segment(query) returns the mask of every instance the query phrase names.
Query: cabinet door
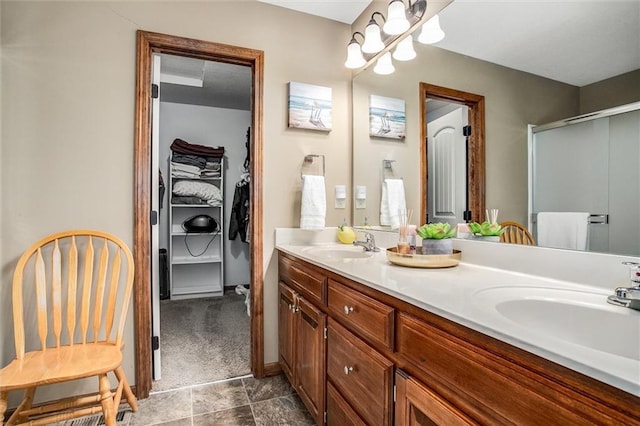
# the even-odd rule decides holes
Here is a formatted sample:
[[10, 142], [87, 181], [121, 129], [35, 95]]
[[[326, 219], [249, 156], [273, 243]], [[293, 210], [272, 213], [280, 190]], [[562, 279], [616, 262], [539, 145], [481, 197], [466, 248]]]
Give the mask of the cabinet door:
[[279, 305], [278, 309], [279, 327], [279, 337], [278, 341], [279, 347], [279, 358], [282, 369], [292, 385], [295, 386], [294, 377], [295, 346], [294, 343], [295, 334], [294, 326], [296, 305], [295, 294], [288, 286], [281, 282], [279, 284]]
[[475, 425], [476, 423], [464, 415], [462, 412], [422, 384], [412, 378], [406, 377], [401, 373], [396, 373], [396, 398], [395, 421], [395, 426], [401, 426], [468, 425]]
[[325, 337], [326, 315], [302, 298], [298, 298], [298, 307], [296, 323], [296, 366], [295, 373], [297, 391], [318, 425], [324, 424], [326, 371], [326, 342]]

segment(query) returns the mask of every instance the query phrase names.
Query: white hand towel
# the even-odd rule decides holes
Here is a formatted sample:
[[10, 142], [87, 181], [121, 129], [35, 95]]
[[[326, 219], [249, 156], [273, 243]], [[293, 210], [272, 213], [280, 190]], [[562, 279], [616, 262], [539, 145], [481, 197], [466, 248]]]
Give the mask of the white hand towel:
[[380, 212], [380, 224], [384, 226], [389, 226], [393, 229], [399, 228], [400, 222], [400, 212], [406, 212], [406, 203], [404, 187], [402, 179], [386, 179], [383, 181], [382, 190]]
[[539, 246], [580, 250], [587, 250], [588, 246], [588, 225], [589, 213], [583, 212], [539, 212], [537, 215], [537, 240]]
[[326, 203], [326, 196], [324, 176], [310, 175], [303, 175], [301, 205], [301, 211], [300, 228], [305, 229], [320, 229], [325, 227]]

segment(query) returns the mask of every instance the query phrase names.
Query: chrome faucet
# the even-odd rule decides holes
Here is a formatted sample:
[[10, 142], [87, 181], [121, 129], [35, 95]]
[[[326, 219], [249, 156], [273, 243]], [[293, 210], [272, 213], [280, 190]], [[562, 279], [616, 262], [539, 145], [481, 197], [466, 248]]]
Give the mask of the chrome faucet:
[[364, 232], [365, 237], [365, 241], [354, 241], [352, 245], [357, 246], [363, 247], [364, 251], [367, 252], [377, 252], [380, 250], [376, 245], [374, 235], [368, 232]]
[[624, 265], [630, 266], [630, 287], [617, 287], [614, 295], [608, 296], [607, 301], [608, 303], [633, 309], [640, 310], [640, 263], [634, 262], [623, 262]]

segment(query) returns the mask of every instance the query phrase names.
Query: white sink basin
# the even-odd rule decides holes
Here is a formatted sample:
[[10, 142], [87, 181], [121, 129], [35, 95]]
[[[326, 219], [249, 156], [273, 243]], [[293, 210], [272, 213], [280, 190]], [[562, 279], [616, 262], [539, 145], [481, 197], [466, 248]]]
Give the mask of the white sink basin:
[[556, 339], [634, 360], [640, 360], [640, 314], [630, 309], [611, 305], [606, 302], [607, 293], [536, 287], [496, 287], [479, 291], [474, 296], [475, 301], [486, 308], [493, 308], [493, 314], [505, 318], [520, 327], [526, 328], [527, 332], [542, 333]]
[[371, 258], [374, 254], [373, 252], [365, 252], [362, 247], [352, 246], [344, 245], [346, 246], [339, 246], [337, 245], [328, 247], [326, 246], [310, 247], [303, 250], [308, 254], [316, 257], [321, 260], [330, 261]]

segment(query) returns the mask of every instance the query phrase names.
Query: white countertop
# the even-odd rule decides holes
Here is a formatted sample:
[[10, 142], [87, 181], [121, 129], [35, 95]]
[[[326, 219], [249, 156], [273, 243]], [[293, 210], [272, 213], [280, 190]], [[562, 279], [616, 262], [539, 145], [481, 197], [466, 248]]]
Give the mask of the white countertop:
[[[317, 241], [311, 245], [281, 240], [275, 244], [277, 249], [458, 323], [547, 359], [640, 397], [640, 311], [608, 305], [605, 298], [612, 292], [605, 288], [466, 263], [463, 249], [462, 262], [457, 267], [442, 269], [416, 269], [393, 265], [387, 261], [384, 249], [366, 258], [352, 259], [329, 259], [325, 256], [319, 256], [312, 247], [322, 245], [343, 250], [349, 246]], [[580, 295], [579, 303], [568, 305], [539, 303], [549, 292], [559, 294]], [[525, 301], [524, 305], [515, 305], [517, 321], [503, 315], [505, 305], [498, 309], [499, 303], [514, 296]], [[624, 327], [610, 330], [606, 326], [606, 317], [622, 319]], [[579, 309], [584, 298], [584, 303], [597, 307], [592, 311]], [[557, 327], [549, 323], [550, 316], [559, 318]]]

